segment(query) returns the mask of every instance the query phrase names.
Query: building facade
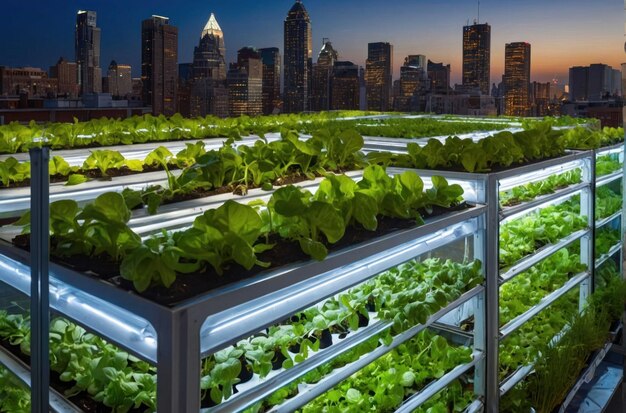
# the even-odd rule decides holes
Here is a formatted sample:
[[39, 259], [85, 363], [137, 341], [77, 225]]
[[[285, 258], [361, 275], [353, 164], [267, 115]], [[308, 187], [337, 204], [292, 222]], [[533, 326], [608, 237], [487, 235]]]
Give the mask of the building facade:
[[56, 96], [57, 90], [57, 79], [49, 78], [47, 72], [40, 68], [27, 67], [15, 68], [0, 66], [0, 96], [16, 96], [25, 95], [28, 97], [41, 97]]
[[390, 43], [379, 42], [368, 44], [368, 57], [366, 61], [366, 68], [365, 75], [367, 102], [367, 110], [378, 111], [387, 111], [391, 109], [392, 76], [393, 70], [393, 47]]
[[338, 58], [338, 54], [328, 39], [324, 39], [322, 47], [318, 55], [317, 63], [314, 64], [312, 70], [312, 83], [310, 105], [310, 110], [315, 111], [322, 111], [329, 110], [331, 106], [331, 81], [333, 73], [334, 65]]
[[621, 96], [621, 72], [605, 64], [592, 64], [586, 67], [580, 66], [571, 67], [569, 70], [569, 100], [573, 102], [594, 101], [599, 101]]
[[530, 94], [531, 44], [524, 42], [513, 42], [505, 45], [505, 69], [503, 78], [504, 88], [504, 114], [510, 116], [529, 116], [531, 107], [530, 102]]
[[433, 93], [448, 93], [450, 89], [450, 79], [451, 69], [450, 64], [445, 65], [442, 63], [438, 63], [428, 60], [427, 65], [427, 74], [430, 81], [430, 88]]
[[101, 29], [97, 27], [97, 15], [95, 11], [86, 11], [80, 10], [77, 14], [75, 33], [75, 54], [78, 71], [78, 82], [81, 94], [96, 93], [102, 92], [102, 72], [100, 66], [100, 51]]
[[132, 83], [131, 66], [126, 64], [118, 64], [114, 59], [109, 65], [106, 79], [107, 89], [104, 91], [109, 93], [116, 98], [125, 98], [132, 93]]
[[156, 115], [160, 114], [169, 115], [176, 113], [177, 99], [176, 95], [177, 89], [178, 32], [177, 28], [169, 24], [169, 18], [160, 16], [154, 16], [142, 22], [142, 67], [141, 67], [144, 103], [152, 107], [152, 113]]
[[283, 111], [289, 113], [296, 113], [309, 110], [309, 99], [311, 88], [312, 56], [312, 45], [311, 22], [309, 15], [301, 1], [297, 0], [288, 13], [284, 23], [284, 86]]
[[394, 82], [394, 94], [393, 106], [394, 110], [404, 112], [417, 111], [416, 102], [418, 94], [422, 94], [431, 87], [427, 76], [426, 57], [423, 55], [410, 55], [405, 58], [403, 66], [400, 69], [400, 79]]
[[57, 78], [57, 95], [61, 95], [67, 98], [77, 98], [79, 94], [78, 74], [77, 63], [68, 61], [61, 57], [58, 61], [56, 65], [50, 67], [50, 78]]
[[267, 115], [279, 110], [282, 104], [280, 87], [281, 83], [281, 56], [278, 48], [262, 48], [258, 50], [261, 57], [262, 65], [262, 74], [263, 78], [262, 85], [262, 99], [263, 113]]
[[360, 103], [360, 67], [349, 61], [335, 61], [332, 71], [330, 87], [330, 110], [358, 110]]
[[261, 115], [263, 109], [262, 92], [263, 88], [262, 81], [262, 68], [261, 57], [257, 50], [246, 46], [238, 51], [238, 58], [236, 64], [231, 64], [227, 76], [228, 91], [229, 113], [230, 116], [238, 116], [247, 115], [254, 116]]
[[229, 114], [228, 93], [226, 86], [227, 68], [225, 57], [226, 52], [224, 34], [212, 12], [201, 34], [199, 44], [194, 49], [194, 57], [192, 67], [192, 79], [190, 87], [190, 116], [200, 116], [213, 115], [225, 118]]
[[482, 94], [489, 95], [490, 79], [490, 61], [491, 27], [487, 24], [477, 24], [463, 26], [463, 51], [462, 84], [464, 89], [479, 89]]

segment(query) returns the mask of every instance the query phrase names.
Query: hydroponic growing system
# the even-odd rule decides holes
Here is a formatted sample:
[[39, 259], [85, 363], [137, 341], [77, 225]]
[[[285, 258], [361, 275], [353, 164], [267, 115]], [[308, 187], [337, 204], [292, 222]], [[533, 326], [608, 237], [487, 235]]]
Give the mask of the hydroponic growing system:
[[[519, 346], [534, 320], [559, 311], [565, 301], [581, 312], [599, 284], [599, 270], [613, 262], [622, 275], [624, 152], [623, 143], [587, 150], [572, 150], [525, 164], [495, 168], [491, 171], [463, 172], [405, 161], [429, 145], [429, 138], [409, 139], [365, 135], [363, 145], [353, 148], [387, 169], [365, 165], [345, 173], [353, 184], [320, 176], [294, 184], [320, 203], [337, 191], [368, 197], [355, 199], [343, 216], [363, 224], [372, 218], [363, 207], [373, 196], [375, 182], [393, 182], [403, 200], [422, 196], [421, 180], [426, 201], [417, 209], [427, 211], [419, 225], [394, 222], [386, 229], [345, 243], [325, 242], [321, 253], [314, 234], [323, 232], [330, 242], [334, 230], [330, 215], [303, 218], [313, 228], [311, 238], [296, 238], [308, 256], [288, 250], [286, 264], [264, 270], [261, 255], [268, 244], [280, 243], [276, 239], [254, 240], [257, 271], [236, 267], [244, 276], [166, 301], [167, 288], [125, 277], [131, 265], [122, 263], [122, 273], [106, 280], [92, 268], [76, 266], [65, 258], [49, 262], [49, 307], [52, 314], [50, 344], [52, 382], [48, 396], [50, 411], [271, 412], [364, 411], [501, 411], [500, 399], [534, 373], [533, 343]], [[83, 225], [83, 221], [127, 225], [142, 246], [160, 240], [149, 254], [163, 261], [153, 266], [145, 257], [135, 263], [134, 272], [158, 272], [171, 263], [163, 252], [181, 240], [172, 236], [200, 226], [200, 219], [224, 220], [244, 214], [232, 201], [246, 205], [271, 220], [292, 218], [285, 205], [308, 207], [277, 186], [250, 188], [161, 204], [155, 214], [148, 213], [148, 203], [116, 221], [108, 215], [115, 204], [106, 194], [170, 184], [179, 177], [185, 177], [193, 162], [169, 170], [166, 162], [158, 165], [156, 149], [167, 148], [171, 156], [200, 142], [179, 140], [109, 147], [121, 153], [116, 165], [129, 169], [151, 155], [155, 170], [66, 186], [66, 178], [49, 186], [49, 202], [76, 201], [64, 210], [47, 212], [48, 166], [61, 170], [61, 160], [37, 149], [28, 186], [3, 185], [0, 196], [0, 302], [0, 383], [16, 390], [32, 384], [28, 361], [39, 357], [29, 348], [31, 323], [35, 329], [40, 317], [27, 311], [31, 289], [31, 264], [41, 266], [49, 246], [35, 239], [40, 223], [52, 219], [53, 225]], [[52, 151], [70, 167], [85, 167], [96, 148]], [[241, 140], [203, 139], [204, 151], [218, 150], [226, 143], [234, 148], [253, 147], [260, 137], [248, 135]], [[304, 130], [293, 145], [305, 153], [314, 146], [315, 134]], [[564, 411], [584, 381], [594, 373], [588, 369], [569, 391], [560, 408]], [[599, 365], [621, 325], [616, 323], [606, 345], [590, 362], [590, 367]], [[383, 124], [396, 116], [351, 117], [349, 122]], [[26, 247], [12, 243], [28, 223], [34, 237]], [[14, 153], [12, 182], [29, 156]], [[265, 133], [262, 142], [277, 145], [288, 140], [279, 133]], [[499, 120], [511, 133], [522, 131], [519, 120]], [[569, 329], [565, 322], [546, 341], [557, 342]], [[437, 118], [441, 123], [472, 123], [472, 118]], [[466, 135], [478, 143], [494, 132], [472, 132]], [[381, 200], [378, 210], [395, 211], [394, 203]], [[239, 249], [239, 238], [228, 238], [225, 242]], [[175, 262], [178, 270], [192, 261], [184, 259]], [[14, 221], [30, 210], [30, 221]], [[463, 188], [462, 203], [457, 202], [458, 188]], [[14, 402], [27, 412], [29, 404]]]

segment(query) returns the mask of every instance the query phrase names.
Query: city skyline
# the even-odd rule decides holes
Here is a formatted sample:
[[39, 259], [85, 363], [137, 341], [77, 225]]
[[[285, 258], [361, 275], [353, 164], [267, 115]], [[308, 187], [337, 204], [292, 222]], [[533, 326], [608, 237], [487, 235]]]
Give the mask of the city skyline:
[[[84, 8], [98, 12], [98, 26], [102, 29], [101, 66], [107, 67], [111, 60], [132, 65], [134, 76], [139, 76], [141, 55], [141, 21], [153, 14], [166, 15], [179, 30], [179, 63], [191, 62], [199, 31], [214, 12], [223, 29], [227, 47], [227, 62], [236, 62], [236, 51], [245, 46], [283, 48], [283, 24], [286, 12], [293, 4], [293, 0], [281, 0], [269, 4], [243, 0], [235, 7], [225, 2], [188, 1], [185, 8], [159, 0], [146, 4], [128, 6], [128, 2], [117, 0], [87, 2], [71, 0], [60, 4], [44, 3], [37, 7], [15, 4], [9, 6], [12, 18], [0, 29], [5, 37], [14, 40], [0, 44], [0, 65], [49, 68], [61, 56], [73, 61], [74, 29], [76, 11]], [[523, 40], [533, 44], [532, 80], [547, 81], [556, 76], [566, 83], [568, 67], [601, 62], [616, 67], [623, 61], [622, 4], [616, 0], [597, 0], [593, 2], [578, 0], [555, 0], [546, 5], [538, 0], [530, 0], [525, 2], [481, 0], [480, 22], [490, 23], [492, 30], [491, 82], [499, 82], [504, 70], [504, 44]], [[390, 0], [382, 4], [369, 0], [358, 2], [359, 8], [355, 13], [356, 1], [346, 1], [338, 4], [329, 0], [304, 1], [311, 18], [313, 37], [313, 54], [317, 55], [322, 45], [322, 38], [329, 38], [338, 52], [340, 60], [349, 60], [363, 67], [367, 56], [367, 44], [371, 42], [390, 42], [394, 47], [394, 79], [399, 77], [399, 70], [405, 57], [411, 54], [423, 54], [430, 60], [451, 64], [451, 83], [461, 83], [462, 27], [477, 17], [476, 0], [446, 0], [435, 3], [418, 2], [406, 0]], [[36, 29], [24, 31], [30, 21], [39, 19], [55, 23], [45, 25], [46, 35]], [[10, 31], [19, 31], [20, 36], [10, 36]]]

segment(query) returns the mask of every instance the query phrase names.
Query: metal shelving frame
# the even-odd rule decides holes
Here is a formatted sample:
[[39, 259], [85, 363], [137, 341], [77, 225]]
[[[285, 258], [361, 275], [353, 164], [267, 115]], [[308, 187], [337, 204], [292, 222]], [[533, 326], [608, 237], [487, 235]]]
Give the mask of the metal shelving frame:
[[[308, 262], [282, 267], [187, 300], [170, 308], [159, 305], [142, 297], [120, 289], [109, 283], [82, 274], [54, 263], [50, 264], [50, 302], [51, 308], [141, 358], [156, 365], [158, 371], [157, 392], [157, 407], [159, 411], [200, 411], [200, 372], [201, 358], [207, 356], [325, 299], [371, 278], [385, 270], [456, 240], [471, 237], [476, 238], [476, 257], [482, 260], [484, 236], [486, 207], [478, 205], [472, 208], [431, 219], [421, 226], [396, 232], [331, 254], [323, 262]], [[0, 245], [0, 280], [27, 295], [30, 282], [28, 271], [32, 256], [3, 241]], [[485, 331], [481, 327], [484, 287], [477, 287], [429, 319], [427, 326], [452, 309], [470, 300], [477, 303], [476, 324], [478, 333]], [[472, 365], [449, 373], [445, 378], [457, 377], [484, 358], [483, 338], [477, 337], [474, 341], [475, 359]], [[303, 370], [325, 360], [331, 353], [341, 354], [340, 345], [316, 354], [308, 364], [302, 363]], [[395, 339], [398, 344], [423, 330], [424, 326], [417, 326]], [[277, 390], [286, 383], [277, 381], [265, 391]], [[357, 339], [351, 339], [343, 346], [345, 351], [357, 344]], [[382, 325], [374, 324], [367, 334], [372, 334]], [[299, 369], [298, 365], [285, 373], [293, 374]], [[381, 349], [381, 354], [390, 351], [390, 347]]]
[[[532, 366], [522, 366], [504, 381], [499, 382], [499, 343], [534, 316], [547, 308], [559, 298], [576, 287], [580, 288], [580, 309], [592, 291], [594, 271], [593, 233], [595, 205], [594, 200], [595, 178], [595, 159], [593, 151], [571, 151], [564, 156], [498, 172], [488, 173], [474, 173], [422, 170], [414, 170], [425, 179], [434, 175], [444, 176], [450, 183], [458, 183], [463, 187], [469, 200], [487, 205], [487, 245], [485, 266], [487, 279], [485, 292], [487, 313], [486, 328], [487, 344], [485, 390], [483, 405], [486, 412], [499, 412], [499, 398], [522, 380], [532, 371]], [[570, 198], [576, 194], [580, 194], [581, 204], [581, 215], [588, 217], [587, 228], [569, 235], [552, 245], [547, 246], [524, 258], [509, 268], [501, 270], [499, 266], [499, 241], [500, 225], [506, 221], [544, 207]], [[499, 316], [499, 290], [501, 285], [575, 241], [581, 241], [581, 262], [587, 265], [587, 271], [573, 277], [557, 290], [545, 297], [538, 303], [505, 325], [500, 327]], [[556, 192], [513, 207], [500, 207], [500, 191], [533, 181], [538, 181], [552, 175], [565, 172], [577, 168], [582, 168], [582, 183], [574, 185]], [[390, 168], [391, 172], [398, 172], [402, 169]]]

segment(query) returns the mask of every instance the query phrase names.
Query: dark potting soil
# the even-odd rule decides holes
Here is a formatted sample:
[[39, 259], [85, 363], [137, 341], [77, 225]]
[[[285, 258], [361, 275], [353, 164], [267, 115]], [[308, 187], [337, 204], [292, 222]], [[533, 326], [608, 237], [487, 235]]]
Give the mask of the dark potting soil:
[[[212, 267], [208, 266], [193, 274], [179, 274], [174, 282], [169, 288], [161, 287], [151, 288], [141, 293], [136, 292], [131, 282], [122, 278], [119, 271], [119, 263], [112, 262], [107, 256], [90, 257], [86, 256], [73, 256], [71, 257], [52, 257], [52, 261], [75, 270], [100, 279], [108, 281], [126, 290], [132, 291], [146, 298], [166, 306], [173, 306], [182, 301], [223, 286], [255, 276], [268, 270], [257, 265], [248, 271], [237, 264], [233, 263], [223, 269], [223, 275], [218, 275]], [[407, 229], [415, 226], [415, 222], [411, 220], [385, 217], [380, 217], [378, 227], [375, 231], [352, 227], [347, 228], [344, 236], [337, 244], [327, 244], [329, 253], [385, 235], [398, 230]], [[270, 270], [286, 265], [310, 260], [309, 256], [302, 252], [298, 243], [293, 241], [282, 239], [273, 234], [268, 238], [268, 243], [275, 244], [274, 248], [257, 255], [259, 261], [271, 263]], [[20, 235], [13, 239], [14, 246], [24, 249], [29, 250], [30, 244], [30, 235]], [[430, 218], [452, 210], [443, 208], [434, 208]], [[464, 203], [451, 209], [462, 210], [469, 207]], [[51, 245], [56, 241], [52, 236]]]

